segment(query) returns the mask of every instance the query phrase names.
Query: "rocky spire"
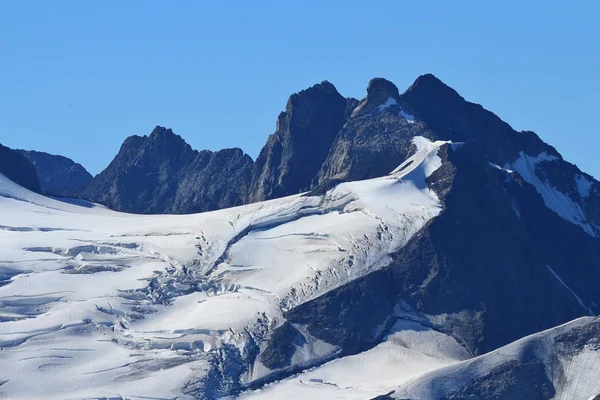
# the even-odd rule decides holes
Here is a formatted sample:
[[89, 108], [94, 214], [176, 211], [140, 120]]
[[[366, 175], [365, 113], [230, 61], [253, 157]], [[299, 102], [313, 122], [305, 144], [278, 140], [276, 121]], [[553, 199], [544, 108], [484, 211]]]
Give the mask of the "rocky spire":
[[313, 179], [326, 157], [333, 141], [345, 122], [347, 103], [352, 99], [347, 99], [340, 95], [334, 86], [329, 81], [324, 81], [289, 97], [285, 111], [278, 116], [276, 132], [271, 135], [259, 155], [255, 164], [251, 200], [256, 201], [293, 194], [308, 189]]

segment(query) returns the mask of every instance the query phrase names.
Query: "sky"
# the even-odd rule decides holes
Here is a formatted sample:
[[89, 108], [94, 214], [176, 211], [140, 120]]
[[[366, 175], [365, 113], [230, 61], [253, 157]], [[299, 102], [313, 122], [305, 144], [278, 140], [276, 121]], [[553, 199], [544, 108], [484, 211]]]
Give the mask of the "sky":
[[0, 143], [13, 148], [33, 149], [68, 156], [96, 175], [108, 165], [127, 136], [149, 134], [156, 125], [166, 126], [184, 138], [193, 148], [214, 150], [238, 146], [254, 158], [274, 129], [276, 119], [290, 95], [324, 80], [332, 82], [343, 96], [364, 97], [369, 79], [382, 76], [394, 82], [402, 92], [421, 74], [431, 72], [470, 101], [479, 103], [519, 130], [532, 130], [582, 169], [600, 179], [600, 131], [598, 127], [600, 102], [600, 1], [510, 1], [496, 2], [474, 1], [260, 1], [83, 1], [1, 0], [0, 5]]

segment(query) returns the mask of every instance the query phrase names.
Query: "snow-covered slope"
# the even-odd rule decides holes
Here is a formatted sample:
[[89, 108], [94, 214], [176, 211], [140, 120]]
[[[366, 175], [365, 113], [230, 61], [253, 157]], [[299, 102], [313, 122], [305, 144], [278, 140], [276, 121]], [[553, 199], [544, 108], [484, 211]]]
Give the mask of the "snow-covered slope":
[[[0, 346], [0, 394], [15, 399], [124, 397], [129, 398], [170, 398], [180, 396], [214, 396], [237, 391], [273, 376], [274, 371], [261, 363], [258, 356], [264, 349], [263, 339], [284, 322], [284, 311], [388, 264], [389, 257], [442, 210], [437, 197], [424, 181], [441, 163], [436, 151], [444, 142], [432, 143], [423, 138], [414, 139], [419, 151], [389, 176], [365, 181], [344, 183], [320, 196], [297, 196], [196, 215], [163, 215], [147, 216], [118, 213], [87, 202], [65, 202], [37, 195], [0, 176]], [[408, 352], [423, 360], [419, 372], [466, 356], [456, 343], [445, 346], [441, 356], [431, 355], [423, 344], [425, 336], [412, 337], [413, 328], [400, 327], [382, 346], [358, 357], [373, 360], [387, 347], [409, 340]], [[306, 341], [293, 356], [294, 366], [312, 365], [336, 355], [337, 347], [305, 335]], [[352, 368], [361, 358], [329, 363], [319, 371], [329, 382], [327, 370]], [[391, 362], [389, 371], [405, 368]], [[377, 387], [366, 387], [368, 393], [378, 392]]]

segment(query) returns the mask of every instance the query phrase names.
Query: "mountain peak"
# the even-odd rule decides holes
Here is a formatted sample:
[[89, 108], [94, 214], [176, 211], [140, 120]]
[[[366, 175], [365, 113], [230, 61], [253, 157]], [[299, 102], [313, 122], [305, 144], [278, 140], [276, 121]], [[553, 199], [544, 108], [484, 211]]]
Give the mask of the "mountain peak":
[[369, 83], [367, 89], [367, 96], [371, 101], [376, 102], [385, 102], [388, 98], [392, 97], [397, 99], [399, 97], [399, 93], [398, 89], [392, 82], [387, 80], [383, 78], [373, 78]]
[[447, 86], [447, 85], [433, 74], [431, 73], [426, 73], [421, 75], [417, 78], [413, 84], [414, 87], [414, 85], [423, 84], [430, 84]]
[[427, 73], [419, 76], [409, 88], [405, 91], [404, 96], [417, 96], [422, 97], [435, 96], [454, 97], [458, 99], [464, 100], [457, 92], [431, 73]]
[[286, 106], [286, 110], [288, 110], [292, 107], [306, 101], [311, 102], [319, 98], [327, 97], [328, 98], [337, 97], [342, 98], [342, 97], [337, 90], [333, 84], [326, 80], [314, 85], [306, 89], [300, 91], [291, 95]]
[[392, 82], [382, 78], [373, 78], [369, 83], [367, 89], [367, 95], [359, 104], [353, 112], [353, 116], [359, 116], [368, 114], [378, 107], [385, 103], [390, 99], [397, 101], [399, 98], [399, 92], [397, 87]]
[[285, 111], [278, 116], [275, 133], [271, 135], [257, 158], [255, 168], [256, 174], [253, 178], [252, 188], [253, 192], [251, 200], [261, 200], [303, 191], [308, 188], [328, 154], [333, 141], [345, 123], [346, 115], [347, 101], [330, 82], [324, 81], [290, 96]]
[[150, 134], [145, 144], [152, 147], [157, 147], [162, 152], [195, 152], [187, 142], [179, 135], [173, 132], [171, 129], [160, 126], [156, 126]]
[[152, 131], [149, 136], [151, 138], [157, 138], [163, 136], [171, 135], [175, 135], [173, 131], [171, 129], [163, 127], [164, 126], [157, 125]]

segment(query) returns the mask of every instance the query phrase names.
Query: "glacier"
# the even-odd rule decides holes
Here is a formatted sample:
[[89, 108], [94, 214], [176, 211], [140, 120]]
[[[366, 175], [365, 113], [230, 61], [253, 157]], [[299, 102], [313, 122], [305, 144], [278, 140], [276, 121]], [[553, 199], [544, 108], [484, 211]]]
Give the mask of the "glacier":
[[[139, 215], [120, 213], [85, 201], [62, 201], [32, 193], [0, 175], [0, 310], [0, 394], [15, 399], [72, 398], [193, 398], [201, 391], [209, 391], [213, 381], [237, 381], [236, 391], [254, 387], [256, 382], [269, 382], [274, 373], [255, 357], [269, 331], [285, 322], [284, 311], [388, 264], [388, 255], [402, 246], [442, 209], [436, 194], [427, 188], [425, 180], [441, 163], [436, 150], [447, 142], [431, 142], [424, 138], [415, 138], [416, 153], [388, 176], [362, 181], [343, 183], [322, 195], [304, 194], [217, 211], [190, 215]], [[359, 359], [375, 361], [377, 352], [386, 352], [408, 334], [412, 345], [403, 359], [423, 357], [421, 370], [390, 363], [391, 372], [409, 375], [467, 357], [463, 349], [443, 334], [420, 330], [411, 325], [409, 329], [400, 327], [379, 347], [357, 358], [323, 364], [321, 371], [352, 370]], [[293, 364], [303, 369], [335, 358], [337, 347], [316, 339], [308, 342], [294, 354]], [[420, 334], [438, 336], [449, 343], [448, 354], [434, 355], [424, 347]], [[357, 389], [375, 395], [394, 386], [390, 383]], [[314, 371], [306, 380], [320, 387]], [[258, 392], [270, 396], [269, 389]]]

